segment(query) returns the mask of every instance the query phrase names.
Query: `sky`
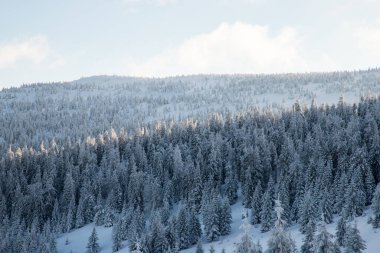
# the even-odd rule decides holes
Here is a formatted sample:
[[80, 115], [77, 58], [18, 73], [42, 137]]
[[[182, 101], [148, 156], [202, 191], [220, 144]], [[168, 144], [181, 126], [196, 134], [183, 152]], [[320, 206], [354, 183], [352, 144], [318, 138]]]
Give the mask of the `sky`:
[[68, 81], [92, 75], [118, 75], [156, 77], [196, 74], [273, 73], [329, 71], [366, 69], [380, 66], [380, 0], [63, 0], [0, 0], [0, 88], [8, 87], [37, 82]]

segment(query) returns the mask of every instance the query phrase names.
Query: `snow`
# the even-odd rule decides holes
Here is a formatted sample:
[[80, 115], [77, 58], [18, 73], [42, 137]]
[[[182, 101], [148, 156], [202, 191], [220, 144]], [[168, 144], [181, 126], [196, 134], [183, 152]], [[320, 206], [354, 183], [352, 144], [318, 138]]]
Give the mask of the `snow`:
[[[58, 252], [63, 253], [77, 253], [86, 252], [86, 247], [88, 242], [88, 238], [89, 238], [93, 230], [94, 226], [95, 226], [99, 241], [98, 240], [102, 252], [112, 252], [112, 227], [97, 226], [93, 223], [84, 226], [84, 227], [74, 230], [69, 233], [65, 233], [60, 236], [57, 240], [57, 244]], [[126, 246], [121, 250], [117, 252], [125, 253], [129, 252], [128, 247], [128, 243], [124, 242], [123, 246]], [[66, 239], [69, 242], [66, 246]]]
[[[157, 121], [177, 121], [193, 118], [199, 121], [204, 121], [210, 114], [228, 112], [234, 113], [247, 111], [253, 108], [269, 108], [274, 111], [283, 108], [289, 108], [297, 101], [302, 105], [310, 105], [313, 98], [318, 105], [325, 104], [336, 104], [342, 94], [346, 103], [352, 103], [359, 102], [361, 96], [370, 94], [375, 95], [380, 94], [380, 70], [369, 71], [324, 73], [265, 75], [199, 75], [155, 79], [109, 76], [99, 76], [84, 78], [67, 83], [39, 84], [19, 88], [3, 89], [0, 93], [0, 108], [4, 109], [2, 118], [8, 125], [13, 124], [17, 126], [29, 126], [29, 122], [33, 121], [36, 125], [31, 128], [14, 129], [17, 134], [10, 136], [2, 136], [7, 144], [31, 145], [38, 146], [43, 139], [47, 144], [52, 137], [58, 141], [69, 136], [76, 138], [90, 135], [95, 136], [113, 127], [117, 132], [122, 128], [132, 133], [137, 127], [153, 124]], [[45, 123], [44, 119], [52, 119]]]
[[[218, 241], [212, 242], [208, 242], [203, 237], [203, 248], [207, 253], [212, 244], [218, 253], [223, 249], [225, 249], [227, 253], [234, 252], [236, 245], [240, 240], [243, 233], [240, 228], [243, 222], [242, 216], [247, 212], [249, 213], [249, 210], [243, 207], [241, 200], [232, 206], [232, 216], [233, 222], [231, 225], [231, 233], [226, 236], [220, 237]], [[59, 253], [82, 252], [86, 252], [86, 247], [88, 239], [95, 224], [92, 223], [68, 233], [62, 234], [57, 240], [57, 247]], [[374, 230], [371, 225], [366, 222], [372, 213], [368, 208], [363, 216], [356, 218], [358, 228], [362, 237], [366, 242], [367, 248], [365, 252], [370, 253], [379, 253], [379, 238], [378, 231]], [[108, 253], [112, 252], [112, 228], [106, 228], [103, 226], [97, 226], [96, 228], [102, 253]], [[259, 241], [265, 251], [267, 247], [267, 242], [271, 235], [271, 231], [264, 233], [260, 233], [260, 226], [252, 227], [251, 234], [254, 242]], [[299, 225], [294, 225], [288, 228], [288, 230], [295, 241], [298, 249], [301, 247], [303, 238], [304, 237], [299, 230]], [[336, 216], [333, 223], [327, 225], [327, 229], [330, 233], [335, 234], [335, 230], [338, 219]], [[127, 240], [123, 243], [124, 248], [117, 252], [124, 253], [129, 252]], [[191, 253], [195, 252], [196, 244], [192, 247], [181, 251], [181, 253]], [[70, 244], [65, 245], [66, 238]]]
[[[263, 108], [268, 107], [274, 109], [283, 107], [290, 108], [297, 100], [301, 104], [309, 105], [313, 98], [319, 104], [336, 104], [340, 96], [344, 96], [344, 101], [350, 103], [358, 102], [361, 96], [371, 93], [375, 95], [380, 94], [379, 70], [372, 71], [325, 74], [251, 76], [247, 75], [225, 76], [199, 76], [177, 77], [161, 79], [142, 79], [126, 77], [114, 77], [105, 76], [85, 78], [46, 89], [47, 85], [25, 87], [17, 90], [5, 90], [0, 93], [0, 101], [7, 112], [11, 114], [10, 104], [26, 100], [30, 102], [42, 99], [46, 96], [55, 101], [57, 107], [61, 106], [63, 111], [69, 112], [71, 116], [77, 114], [79, 119], [85, 119], [93, 130], [92, 134], [109, 127], [119, 128], [124, 127], [129, 129], [159, 120], [180, 120], [190, 116], [200, 120], [207, 118], [207, 114], [226, 111], [237, 112], [246, 110], [252, 107]], [[218, 253], [224, 248], [228, 252], [233, 252], [243, 233], [240, 229], [243, 214], [250, 211], [242, 207], [241, 200], [232, 206], [232, 216], [231, 233], [226, 236], [220, 237], [218, 241], [210, 243], [203, 237], [203, 246], [206, 253], [212, 244]], [[57, 240], [58, 253], [78, 252], [85, 252], [88, 239], [95, 224], [89, 224], [81, 228], [61, 235]], [[367, 221], [371, 211], [367, 210], [364, 216], [356, 218], [358, 228], [366, 244], [368, 253], [379, 253], [378, 231], [374, 231]], [[112, 228], [96, 226], [101, 252], [112, 252]], [[260, 241], [261, 246], [266, 249], [271, 232], [260, 233], [260, 225], [252, 228], [251, 234], [254, 242]], [[299, 232], [299, 225], [294, 225], [288, 229], [300, 250], [304, 236]], [[334, 235], [338, 217], [334, 217], [334, 223], [327, 225], [328, 231]], [[42, 129], [40, 135], [47, 135], [51, 130], [56, 137], [60, 130]], [[196, 245], [191, 248], [181, 251], [183, 253], [194, 253]], [[128, 252], [128, 242], [124, 242], [124, 247], [120, 252]], [[113, 107], [112, 118], [100, 117], [108, 114]], [[87, 104], [88, 98], [101, 101]], [[73, 125], [79, 124], [78, 129], [82, 129], [80, 120]], [[99, 108], [99, 103], [108, 102], [103, 105]], [[51, 108], [56, 114], [57, 108]], [[67, 238], [70, 244], [64, 244]], [[94, 116], [98, 110], [100, 115]], [[62, 135], [71, 135], [70, 132]], [[126, 104], [125, 108], [120, 106]]]

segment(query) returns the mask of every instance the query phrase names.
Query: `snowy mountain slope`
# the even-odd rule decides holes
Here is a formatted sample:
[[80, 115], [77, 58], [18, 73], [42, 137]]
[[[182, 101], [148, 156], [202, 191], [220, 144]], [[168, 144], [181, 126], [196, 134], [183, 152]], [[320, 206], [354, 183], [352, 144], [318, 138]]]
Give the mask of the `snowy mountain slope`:
[[[265, 110], [244, 112], [247, 108], [271, 106], [271, 110], [290, 107], [297, 100], [310, 102], [313, 98], [336, 103], [342, 93], [349, 102], [360, 101], [360, 95], [371, 93], [373, 97], [379, 94], [379, 79], [378, 70], [362, 72], [253, 76], [197, 76], [160, 79], [144, 79], [113, 77], [86, 78], [71, 83], [52, 85], [40, 85], [2, 91], [0, 103], [2, 107], [0, 145], [3, 157], [0, 164], [0, 189], [0, 216], [5, 214], [0, 231], [6, 239], [0, 243], [0, 252], [11, 252], [21, 247], [24, 253], [32, 246], [39, 252], [54, 245], [55, 235], [59, 235], [58, 246], [59, 252], [84, 252], [94, 223], [123, 228], [115, 240], [112, 228], [98, 227], [101, 247], [106, 252], [110, 252], [118, 240], [141, 238], [150, 252], [158, 252], [154, 239], [165, 233], [160, 252], [166, 252], [167, 246], [185, 249], [197, 241], [201, 233], [195, 207], [202, 211], [204, 232], [202, 238], [206, 248], [212, 245], [205, 240], [229, 233], [212, 244], [220, 251], [223, 247], [230, 253], [240, 239], [243, 207], [262, 202], [261, 222], [271, 226], [272, 201], [275, 195], [281, 196], [293, 221], [300, 221], [300, 210], [307, 210], [308, 205], [319, 205], [318, 210], [306, 219], [313, 222], [324, 212], [344, 214], [345, 220], [358, 215], [359, 226], [370, 253], [376, 248], [376, 235], [361, 215], [365, 207], [377, 202], [380, 221], [380, 190], [376, 201], [372, 199], [375, 186], [380, 182], [379, 145], [380, 99], [365, 99], [356, 107], [340, 102], [335, 106], [300, 108], [280, 112], [277, 117]], [[206, 124], [182, 124], [177, 121], [191, 115], [198, 121], [206, 121], [207, 114], [227, 111], [241, 113], [238, 118], [224, 115], [213, 118]], [[257, 227], [250, 233], [265, 249], [270, 233], [261, 234]], [[241, 195], [239, 204], [233, 205], [231, 233], [226, 229], [229, 225], [230, 204], [235, 202], [239, 190]], [[148, 128], [129, 136], [119, 129], [124, 126], [129, 131], [139, 126]], [[291, 230], [299, 248], [303, 238], [295, 225]], [[148, 122], [161, 119], [174, 121], [153, 128]], [[186, 228], [185, 235], [181, 235], [179, 225]], [[124, 242], [123, 252], [128, 252], [128, 243]], [[261, 188], [260, 179], [266, 187], [265, 194]], [[111, 131], [97, 135], [114, 127], [119, 132]], [[22, 231], [26, 236], [14, 240]], [[171, 211], [173, 205], [181, 211]], [[193, 247], [183, 252], [194, 252]], [[330, 202], [335, 210], [329, 210]], [[182, 117], [172, 118], [177, 113]]]
[[[243, 216], [248, 210], [243, 207], [241, 201], [239, 201], [232, 206], [232, 215], [233, 221], [231, 225], [231, 233], [227, 236], [222, 237], [217, 241], [209, 243], [203, 237], [203, 248], [207, 253], [212, 244], [218, 253], [225, 249], [227, 253], [232, 253], [236, 248], [236, 244], [240, 241], [242, 234], [241, 227], [243, 223]], [[92, 223], [68, 233], [62, 234], [57, 240], [58, 253], [85, 252], [88, 239], [95, 224]], [[373, 213], [368, 209], [365, 214], [361, 217], [356, 218], [357, 225], [362, 237], [366, 242], [367, 249], [364, 251], [370, 253], [375, 253], [379, 252], [379, 231], [373, 229], [371, 225], [367, 223], [368, 218]], [[102, 253], [112, 253], [112, 228], [106, 228], [102, 226], [96, 226], [96, 228], [98, 235]], [[261, 233], [259, 225], [251, 228], [251, 235], [254, 242], [259, 241], [264, 251], [267, 247], [267, 242], [272, 232]], [[300, 249], [304, 236], [299, 230], [299, 225], [295, 225], [288, 228], [288, 230], [291, 234], [292, 238], [296, 241], [297, 248]], [[327, 228], [330, 233], [335, 234], [335, 232], [337, 221], [337, 217], [335, 217], [334, 222], [327, 225]], [[124, 253], [130, 252], [128, 248], [128, 240], [123, 243], [124, 248], [117, 252]], [[180, 251], [183, 253], [194, 253], [196, 246]], [[69, 242], [66, 246], [66, 239]]]
[[[95, 137], [99, 133], [113, 128], [117, 131], [123, 128], [130, 132], [134, 131], [137, 127], [146, 126], [158, 120], [168, 121], [172, 120], [177, 121], [192, 117], [199, 121], [205, 120], [211, 113], [242, 112], [254, 107], [262, 108], [267, 106], [273, 110], [283, 107], [289, 108], [297, 100], [302, 104], [310, 105], [313, 99], [319, 104], [327, 103], [331, 104], [337, 102], [340, 96], [344, 97], [345, 102], [353, 103], [359, 101], [361, 97], [369, 94], [376, 95], [380, 94], [380, 69], [366, 71], [298, 74], [250, 75], [207, 75], [176, 77], [157, 79], [150, 79], [110, 76], [102, 76], [83, 78], [69, 83], [39, 84], [17, 88], [5, 89], [0, 92], [0, 107], [2, 111], [0, 118], [0, 152], [8, 148], [10, 144], [14, 146], [31, 146], [38, 147], [43, 140], [47, 144], [53, 139], [58, 142], [70, 136], [71, 139], [84, 138], [90, 135]], [[8, 129], [13, 129], [11, 134]]]

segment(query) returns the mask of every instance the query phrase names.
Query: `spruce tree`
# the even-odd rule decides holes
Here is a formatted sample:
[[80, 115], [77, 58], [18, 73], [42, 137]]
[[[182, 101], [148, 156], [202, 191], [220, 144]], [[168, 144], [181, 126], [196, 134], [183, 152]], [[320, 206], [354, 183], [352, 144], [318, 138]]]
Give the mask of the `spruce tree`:
[[208, 241], [214, 241], [218, 239], [221, 234], [220, 227], [221, 204], [220, 197], [218, 194], [214, 193], [212, 198], [209, 203], [207, 203], [203, 211], [203, 221], [204, 225], [205, 235]]
[[219, 230], [221, 235], [227, 235], [230, 233], [231, 229], [232, 217], [231, 213], [231, 209], [230, 204], [227, 198], [224, 198], [222, 201], [220, 209], [219, 224]]
[[263, 200], [263, 206], [262, 208], [260, 218], [261, 216], [261, 232], [265, 232], [269, 231], [272, 227], [273, 223], [273, 214], [272, 197], [270, 193], [270, 190], [272, 189], [266, 189], [268, 190], [264, 193]]
[[378, 229], [376, 228], [380, 228], [380, 183], [379, 183], [376, 188], [372, 201], [372, 206], [371, 206], [373, 211], [372, 224], [373, 228]]
[[348, 226], [346, 237], [345, 240], [345, 253], [362, 253], [366, 249], [365, 242], [360, 235], [360, 233], [358, 229], [357, 228], [356, 221], [354, 227]]
[[345, 243], [345, 239], [347, 231], [347, 225], [346, 220], [342, 215], [338, 221], [336, 229], [336, 239], [339, 246], [343, 247]]
[[255, 189], [252, 199], [251, 218], [251, 223], [252, 225], [259, 224], [261, 221], [261, 209], [263, 205], [262, 202], [262, 193], [261, 182], [259, 181]]
[[325, 188], [321, 193], [319, 199], [320, 199], [319, 204], [320, 207], [319, 214], [321, 214], [323, 213], [325, 218], [325, 222], [328, 224], [332, 223], [333, 219], [333, 203], [332, 198], [333, 194]]
[[204, 251], [202, 246], [202, 242], [200, 239], [197, 244], [195, 253], [204, 253]]
[[229, 200], [230, 205], [235, 204], [238, 198], [237, 192], [238, 190], [238, 182], [236, 178], [236, 174], [233, 170], [229, 162], [226, 166], [227, 173], [227, 177], [225, 187], [225, 194]]
[[313, 243], [315, 235], [315, 224], [313, 220], [309, 220], [309, 221], [305, 228], [304, 233], [303, 243], [301, 247], [301, 252], [304, 253], [313, 253]]
[[122, 222], [120, 218], [113, 227], [112, 232], [112, 238], [113, 244], [112, 248], [113, 252], [119, 251], [122, 247], [123, 236], [121, 228], [122, 224]]
[[152, 224], [151, 225], [151, 232], [149, 240], [150, 241], [149, 245], [151, 246], [153, 252], [161, 253], [165, 253], [168, 249], [169, 248], [169, 244], [165, 236], [165, 230], [163, 224], [162, 226], [160, 215], [156, 212], [154, 215]]
[[316, 204], [310, 192], [309, 191], [305, 193], [300, 209], [300, 221], [299, 219], [300, 227], [300, 231], [304, 234], [305, 234], [307, 229], [311, 230], [309, 229], [314, 226], [315, 226], [316, 222], [315, 217], [316, 213]]
[[200, 223], [198, 218], [196, 215], [195, 210], [191, 209], [193, 208], [188, 207], [187, 210], [187, 221], [188, 227], [189, 241], [189, 245], [193, 245], [197, 243], [202, 234], [201, 224]]
[[275, 226], [273, 230], [272, 234], [268, 241], [268, 248], [265, 253], [292, 253], [296, 252], [296, 248], [295, 243], [288, 232], [285, 231], [286, 222], [283, 218], [284, 209], [282, 207], [281, 202], [278, 198], [275, 202], [275, 209], [276, 217]]
[[55, 253], [59, 252], [57, 250], [57, 245], [55, 240], [52, 236], [49, 241], [49, 252], [51, 253]]
[[247, 217], [243, 219], [243, 223], [239, 229], [243, 230], [243, 234], [240, 241], [236, 245], [236, 253], [262, 253], [261, 245], [257, 244], [257, 246], [252, 240], [250, 235], [251, 231], [251, 225], [250, 225]]
[[326, 226], [325, 218], [323, 214], [322, 215], [322, 219], [319, 226], [319, 234], [316, 235], [313, 244], [312, 252], [315, 253], [340, 253], [340, 250], [339, 245], [334, 242], [334, 236], [327, 231]]
[[94, 227], [92, 232], [88, 240], [87, 249], [86, 253], [99, 253], [100, 251], [100, 246], [99, 246], [97, 233], [95, 227]]
[[179, 212], [176, 224], [176, 228], [177, 232], [178, 243], [179, 249], [186, 249], [189, 245], [189, 230], [187, 220], [185, 207], [181, 207]]

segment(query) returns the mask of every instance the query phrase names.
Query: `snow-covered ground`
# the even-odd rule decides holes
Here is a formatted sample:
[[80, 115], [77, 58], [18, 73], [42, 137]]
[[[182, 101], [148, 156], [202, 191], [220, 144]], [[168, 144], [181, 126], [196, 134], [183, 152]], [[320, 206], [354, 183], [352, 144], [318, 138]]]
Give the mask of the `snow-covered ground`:
[[[346, 103], [355, 103], [360, 101], [360, 97], [370, 94], [377, 97], [380, 93], [380, 70], [371, 71], [319, 73], [256, 75], [206, 75], [184, 76], [155, 79], [138, 78], [111, 76], [99, 76], [84, 78], [67, 83], [41, 84], [8, 89], [0, 90], [0, 107], [2, 111], [0, 129], [0, 149], [5, 150], [10, 146], [31, 146], [38, 147], [42, 141], [49, 143], [53, 138], [57, 141], [64, 140], [69, 136], [73, 139], [94, 136], [114, 128], [117, 132], [122, 128], [133, 134], [135, 129], [149, 124], [154, 125], [156, 121], [179, 121], [191, 118], [201, 121], [206, 120], [210, 114], [229, 112], [233, 114], [250, 110], [254, 108], [265, 108], [274, 111], [284, 108], [289, 108], [297, 101], [302, 105], [310, 105], [313, 99], [317, 105], [326, 104], [336, 104], [342, 95]], [[13, 129], [12, 135], [7, 132], [9, 128]]]
[[[188, 117], [193, 117], [199, 120], [206, 118], [209, 113], [222, 112], [227, 110], [231, 112], [238, 112], [246, 110], [252, 107], [286, 108], [290, 108], [295, 101], [309, 105], [313, 98], [319, 104], [336, 104], [340, 96], [344, 96], [344, 101], [351, 103], [358, 102], [361, 96], [371, 94], [376, 96], [380, 94], [380, 70], [358, 72], [324, 73], [248, 76], [240, 75], [232, 76], [199, 76], [177, 77], [162, 79], [141, 79], [121, 77], [95, 77], [85, 78], [69, 83], [53, 86], [44, 85], [0, 92], [5, 109], [10, 105], [25, 98], [27, 102], [39, 101], [42, 109], [51, 101], [44, 101], [45, 96], [53, 100], [57, 108], [51, 108], [56, 116], [56, 110], [64, 112], [69, 111], [74, 123], [78, 125], [79, 133], [83, 122], [91, 126], [86, 134], [94, 135], [98, 131], [113, 127], [117, 129], [123, 127], [129, 129], [158, 120], [179, 120]], [[232, 206], [233, 223], [230, 235], [222, 237], [217, 241], [210, 243], [203, 239], [205, 251], [213, 244], [218, 253], [223, 248], [228, 252], [233, 252], [242, 234], [240, 227], [242, 223], [242, 215], [246, 211], [239, 202]], [[85, 252], [88, 238], [95, 224], [89, 224], [84, 227], [62, 235], [58, 239], [58, 249], [59, 253], [80, 252]], [[362, 236], [366, 242], [367, 248], [365, 252], [374, 253], [380, 252], [379, 236], [367, 222], [369, 209], [365, 216], [357, 218], [357, 224]], [[102, 252], [112, 252], [112, 228], [96, 227]], [[265, 251], [270, 232], [260, 233], [260, 227], [253, 227], [251, 234], [254, 241], [259, 241]], [[288, 228], [299, 249], [302, 243], [303, 236], [299, 231], [299, 225]], [[40, 135], [47, 135], [50, 130], [52, 135], [58, 136], [62, 128], [50, 128], [46, 130], [43, 125]], [[336, 218], [334, 223], [327, 226], [329, 231], [335, 235]], [[124, 242], [124, 248], [119, 252], [128, 252], [128, 242]], [[195, 251], [195, 247], [181, 251], [185, 253], [191, 253]], [[72, 130], [68, 129], [66, 134], [73, 135]]]
[[[207, 253], [212, 244], [218, 253], [219, 253], [224, 249], [229, 253], [234, 252], [236, 243], [239, 242], [242, 235], [243, 234], [240, 228], [243, 222], [243, 216], [248, 210], [243, 207], [241, 201], [240, 201], [232, 206], [232, 215], [233, 221], [230, 234], [221, 238], [217, 241], [209, 243], [203, 238], [203, 248]], [[89, 224], [79, 229], [77, 229], [69, 233], [62, 234], [57, 240], [58, 253], [77, 253], [86, 252], [86, 247], [88, 239], [93, 229], [94, 224]], [[374, 230], [371, 225], [367, 223], [368, 218], [371, 214], [371, 210], [367, 210], [364, 215], [356, 219], [357, 225], [362, 237], [366, 242], [367, 249], [364, 251], [370, 253], [376, 253], [380, 252], [379, 231]], [[112, 252], [112, 241], [111, 237], [112, 233], [112, 228], [106, 228], [102, 226], [97, 226], [96, 228], [98, 235], [101, 252], [108, 253]], [[267, 248], [267, 242], [272, 232], [260, 233], [260, 227], [252, 227], [251, 235], [255, 242], [259, 241], [264, 250]], [[299, 230], [299, 225], [294, 225], [288, 229], [292, 237], [296, 242], [297, 248], [300, 249], [304, 237]], [[335, 230], [338, 217], [335, 217], [334, 222], [327, 225], [327, 228], [330, 233], [335, 234]], [[129, 252], [128, 248], [128, 244], [127, 240], [124, 244], [124, 248], [117, 252], [125, 253]], [[195, 245], [194, 247], [181, 251], [183, 253], [195, 253]], [[66, 244], [66, 240], [68, 240], [68, 244]]]

